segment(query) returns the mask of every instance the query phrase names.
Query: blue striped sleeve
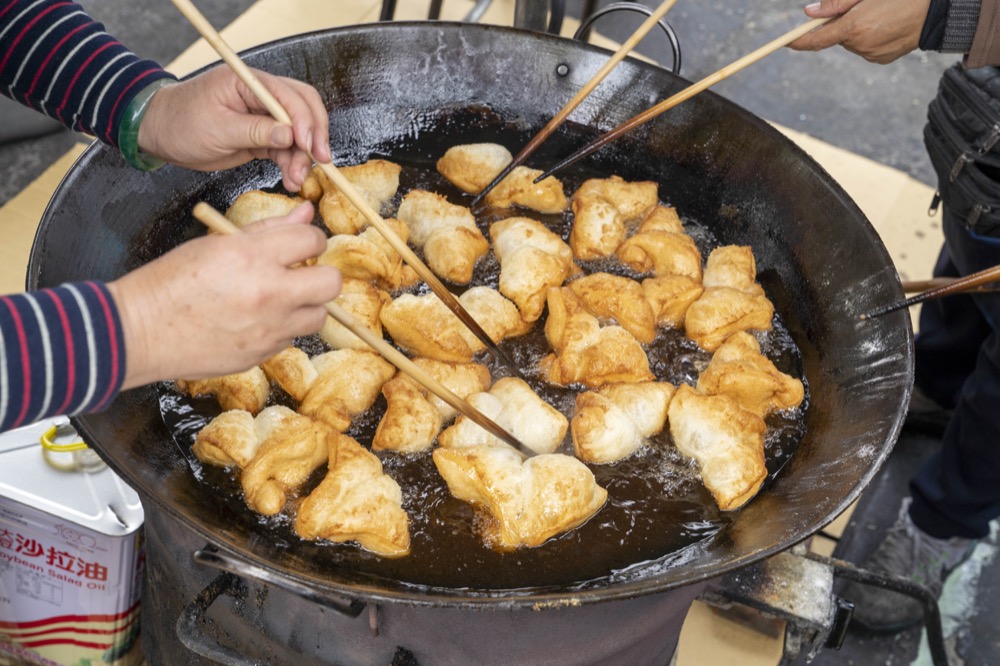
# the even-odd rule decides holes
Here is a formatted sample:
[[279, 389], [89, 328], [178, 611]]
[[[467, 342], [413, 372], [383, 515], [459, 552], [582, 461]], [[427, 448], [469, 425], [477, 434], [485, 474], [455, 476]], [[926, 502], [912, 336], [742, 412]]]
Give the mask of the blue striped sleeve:
[[99, 282], [80, 282], [28, 293], [0, 297], [0, 431], [25, 425], [49, 416], [76, 414], [104, 410], [120, 391], [125, 375], [125, 346], [118, 311], [106, 286]]

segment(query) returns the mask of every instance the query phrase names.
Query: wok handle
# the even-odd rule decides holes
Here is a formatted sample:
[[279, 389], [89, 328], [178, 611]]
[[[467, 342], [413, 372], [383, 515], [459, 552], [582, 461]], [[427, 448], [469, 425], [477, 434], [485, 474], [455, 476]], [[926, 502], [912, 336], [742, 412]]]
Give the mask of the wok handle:
[[276, 574], [264, 568], [226, 554], [211, 545], [193, 553], [193, 558], [197, 563], [206, 565], [237, 576], [257, 581], [279, 588], [337, 612], [349, 618], [357, 618], [367, 605], [360, 600], [323, 594], [306, 585]]
[[[594, 23], [605, 16], [619, 11], [631, 11], [651, 16], [654, 10], [638, 2], [617, 2], [608, 5], [584, 17], [573, 38], [582, 42], [586, 42], [593, 28]], [[666, 36], [670, 43], [673, 58], [671, 66], [668, 70], [674, 74], [679, 74], [681, 67], [681, 48], [677, 37], [672, 27], [665, 18], [661, 18], [657, 23]]]
[[175, 629], [177, 637], [186, 648], [200, 656], [226, 666], [259, 666], [259, 663], [246, 659], [233, 650], [222, 645], [201, 631], [200, 626], [209, 608], [219, 596], [225, 593], [237, 598], [243, 596], [247, 590], [242, 580], [236, 575], [223, 571], [188, 604], [178, 618]]

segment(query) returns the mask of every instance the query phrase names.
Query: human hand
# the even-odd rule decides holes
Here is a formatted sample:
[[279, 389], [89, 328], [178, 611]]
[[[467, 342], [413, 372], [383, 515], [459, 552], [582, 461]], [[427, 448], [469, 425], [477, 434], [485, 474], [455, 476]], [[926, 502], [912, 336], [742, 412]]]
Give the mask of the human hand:
[[325, 303], [340, 294], [341, 276], [335, 268], [319, 265], [291, 268], [298, 263], [317, 256], [326, 249], [326, 234], [310, 224], [314, 208], [306, 203], [285, 216], [247, 226], [241, 234], [230, 236], [212, 234], [189, 241], [108, 285], [120, 313], [128, 356], [124, 389], [167, 379], [198, 379], [244, 371], [287, 347], [294, 337], [317, 332], [325, 322]]
[[279, 123], [271, 117], [250, 89], [227, 66], [219, 66], [193, 78], [165, 86], [153, 95], [139, 128], [138, 146], [144, 151], [179, 166], [204, 171], [231, 168], [255, 158], [270, 158], [281, 168], [284, 186], [290, 191], [297, 192], [312, 166], [310, 151], [318, 162], [329, 162], [330, 158], [327, 112], [318, 92], [306, 83], [253, 70], [261, 83], [277, 98], [293, 120], [292, 128]]
[[805, 51], [818, 51], [838, 44], [872, 63], [887, 64], [917, 48], [923, 26], [929, 10], [930, 0], [823, 0], [805, 7], [805, 13], [812, 18], [837, 17], [788, 45], [791, 49]]

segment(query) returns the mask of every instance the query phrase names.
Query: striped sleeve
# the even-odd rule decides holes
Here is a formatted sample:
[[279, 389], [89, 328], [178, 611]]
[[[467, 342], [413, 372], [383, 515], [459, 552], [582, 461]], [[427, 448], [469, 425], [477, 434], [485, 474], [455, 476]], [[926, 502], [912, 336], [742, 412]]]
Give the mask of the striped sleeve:
[[103, 25], [90, 18], [79, 5], [65, 0], [2, 0], [0, 7], [0, 92], [24, 105], [50, 116], [71, 129], [89, 134], [117, 148], [117, 130], [125, 109], [137, 93], [157, 79], [174, 78], [152, 61], [139, 58], [105, 31]]
[[56, 288], [0, 297], [0, 432], [55, 415], [71, 415], [105, 409], [121, 389], [125, 372], [124, 339], [118, 312], [110, 293], [102, 282], [67, 283]]

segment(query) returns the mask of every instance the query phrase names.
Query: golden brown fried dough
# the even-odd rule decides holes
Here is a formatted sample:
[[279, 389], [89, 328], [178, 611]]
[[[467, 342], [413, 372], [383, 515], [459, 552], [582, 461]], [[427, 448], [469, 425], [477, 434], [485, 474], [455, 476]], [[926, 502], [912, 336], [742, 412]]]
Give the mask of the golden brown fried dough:
[[452, 204], [440, 195], [422, 190], [412, 190], [404, 196], [396, 216], [408, 226], [411, 242], [415, 247], [422, 248], [428, 265], [435, 274], [442, 278], [458, 284], [469, 284], [476, 262], [489, 251], [489, 244], [477, 226], [474, 217], [468, 208]]
[[707, 351], [714, 351], [732, 334], [738, 331], [757, 330], [770, 330], [774, 311], [773, 305], [766, 296], [763, 289], [756, 281], [756, 269], [754, 257], [749, 247], [741, 246], [725, 246], [713, 250], [706, 264], [703, 280], [704, 292], [688, 309], [685, 318], [685, 333]]
[[600, 198], [612, 204], [619, 212], [625, 225], [636, 223], [649, 213], [658, 203], [658, 184], [652, 181], [642, 181], [628, 182], [618, 176], [613, 176], [603, 179], [590, 179], [584, 182], [574, 194], [574, 199]]
[[270, 385], [262, 369], [256, 366], [246, 371], [214, 378], [195, 380], [177, 380], [176, 385], [178, 389], [192, 397], [213, 395], [223, 410], [241, 409], [257, 415], [264, 407], [270, 392]]
[[241, 480], [246, 502], [253, 510], [264, 515], [274, 515], [283, 509], [289, 495], [306, 482], [311, 474], [326, 461], [328, 450], [328, 439], [335, 435], [328, 426], [281, 406], [272, 406], [263, 411], [255, 422], [255, 432], [261, 441], [256, 453], [243, 469]]
[[459, 145], [449, 148], [436, 164], [437, 170], [450, 182], [465, 192], [471, 194], [479, 194], [512, 160], [512, 155], [504, 146], [492, 143], [480, 143]]
[[[346, 278], [342, 282], [342, 290], [336, 301], [339, 306], [353, 318], [356, 323], [372, 332], [376, 337], [381, 339], [383, 335], [380, 314], [383, 307], [391, 301], [391, 295], [364, 281]], [[369, 351], [371, 346], [330, 316], [327, 318], [320, 332], [320, 338], [334, 349], [349, 348]]]
[[518, 165], [491, 191], [486, 195], [485, 200], [488, 205], [503, 208], [519, 206], [545, 214], [555, 214], [563, 212], [569, 205], [561, 182], [552, 176], [547, 177], [538, 183], [532, 182], [543, 173], [539, 170]]
[[641, 285], [633, 279], [604, 273], [594, 273], [568, 282], [567, 287], [580, 299], [587, 311], [602, 320], [612, 320], [633, 335], [639, 342], [647, 344], [654, 340], [656, 333], [656, 320], [652, 307], [645, 297]]
[[596, 388], [609, 383], [637, 383], [654, 379], [645, 351], [635, 337], [619, 326], [601, 326], [597, 318], [585, 311], [575, 311], [564, 295], [565, 290], [552, 288], [548, 293], [549, 319], [546, 323], [545, 334], [556, 352], [541, 360], [542, 376], [549, 382], [560, 385], [581, 384], [589, 388]]
[[561, 286], [567, 278], [578, 273], [580, 269], [573, 261], [572, 250], [564, 241], [540, 223], [529, 218], [513, 217], [494, 223], [489, 230], [494, 246], [494, 252], [501, 267], [499, 291], [516, 304], [524, 321], [533, 322], [539, 318], [544, 308], [547, 289]]
[[804, 387], [800, 380], [780, 372], [768, 358], [761, 353], [758, 341], [750, 334], [736, 331], [715, 352], [709, 364], [699, 377], [697, 387], [700, 392], [707, 395], [727, 395], [746, 410], [763, 418], [777, 410], [789, 409], [798, 406], [804, 398]]
[[350, 425], [352, 418], [371, 407], [385, 383], [395, 374], [395, 367], [376, 353], [351, 349], [341, 349], [319, 355], [312, 359], [318, 375], [299, 405], [299, 412], [323, 422], [339, 432], [345, 431]]
[[368, 550], [385, 557], [395, 558], [407, 555], [410, 549], [409, 520], [402, 507], [402, 492], [397, 482], [383, 472], [381, 463], [377, 457], [348, 436], [337, 434], [330, 438], [328, 470], [324, 479], [300, 505], [294, 524], [295, 532], [305, 539], [323, 539], [335, 542], [355, 541]]
[[[430, 448], [444, 425], [456, 416], [455, 410], [403, 373], [397, 373], [395, 377], [383, 386], [382, 391], [387, 403], [386, 412], [378, 426], [372, 442], [372, 450], [391, 450], [407, 453], [423, 451]], [[471, 394], [488, 390], [490, 382], [490, 374], [486, 366], [475, 363], [449, 363], [423, 358], [416, 358], [413, 363], [460, 398], [465, 399]]]
[[641, 286], [645, 298], [652, 308], [658, 326], [666, 328], [678, 328], [683, 326], [688, 308], [700, 297], [704, 290], [701, 284], [690, 277], [682, 275], [668, 275], [664, 276], [648, 278], [642, 281]]
[[724, 395], [706, 396], [687, 385], [681, 385], [677, 390], [670, 404], [668, 415], [671, 434], [679, 451], [698, 462], [703, 484], [713, 495], [720, 509], [726, 511], [740, 508], [755, 495], [766, 477], [763, 437], [766, 427], [761, 418], [741, 408], [735, 401]]
[[241, 228], [260, 220], [287, 215], [298, 206], [305, 202], [305, 198], [291, 197], [277, 193], [270, 193], [259, 190], [252, 190], [239, 195], [224, 213], [225, 217], [236, 226]]
[[662, 430], [666, 422], [668, 405], [674, 393], [674, 387], [666, 382], [644, 382], [637, 384], [609, 384], [595, 391], [588, 391], [578, 395], [571, 425], [571, 432], [577, 457], [586, 462], [607, 463], [625, 458], [644, 445], [649, 438]]
[[538, 547], [548, 539], [577, 527], [595, 514], [606, 503], [607, 491], [598, 485], [592, 472], [579, 460], [562, 454], [544, 454], [523, 461], [517, 452], [507, 446], [480, 445], [467, 448], [437, 448], [433, 454], [434, 463], [456, 498], [471, 503], [485, 511], [495, 520], [483, 522], [486, 542], [497, 550], [508, 551], [523, 547]]

